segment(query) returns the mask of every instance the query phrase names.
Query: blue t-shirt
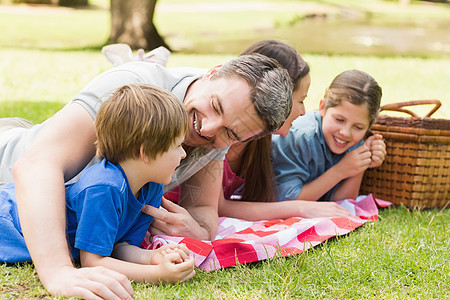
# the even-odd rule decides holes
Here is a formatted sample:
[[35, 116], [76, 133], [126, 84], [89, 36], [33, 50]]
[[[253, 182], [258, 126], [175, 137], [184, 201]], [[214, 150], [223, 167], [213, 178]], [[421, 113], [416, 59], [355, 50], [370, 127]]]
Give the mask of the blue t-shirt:
[[[124, 172], [120, 165], [115, 165], [104, 160], [83, 171], [78, 182], [66, 186], [66, 198], [67, 230], [68, 242], [71, 248], [71, 253], [75, 260], [79, 260], [79, 249], [104, 256], [110, 256], [115, 243], [127, 242], [131, 245], [140, 246], [153, 217], [141, 212], [142, 207], [146, 204], [159, 208], [163, 191], [163, 185], [151, 182], [142, 187], [138, 199], [133, 195]], [[14, 188], [13, 184], [0, 186], [0, 261], [13, 262], [31, 261], [23, 238], [18, 216]]]
[[[291, 200], [295, 200], [300, 193], [303, 185], [311, 182], [316, 179], [327, 170], [339, 162], [344, 156], [348, 152], [362, 145], [362, 140], [342, 154], [335, 154], [331, 152], [324, 139], [322, 128], [322, 119], [319, 111], [311, 111], [296, 119], [293, 123], [288, 135], [284, 137], [277, 135], [272, 135], [272, 161], [277, 187], [277, 201]], [[330, 190], [325, 193], [319, 200], [324, 201], [331, 201], [338, 184]]]

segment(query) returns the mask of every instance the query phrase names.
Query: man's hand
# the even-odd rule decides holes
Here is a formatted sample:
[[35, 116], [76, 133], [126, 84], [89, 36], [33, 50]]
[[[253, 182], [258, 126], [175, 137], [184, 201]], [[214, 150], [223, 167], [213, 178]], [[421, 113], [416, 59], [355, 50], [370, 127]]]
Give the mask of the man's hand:
[[145, 205], [142, 210], [145, 213], [154, 217], [150, 227], [150, 231], [152, 235], [162, 234], [163, 235], [197, 238], [196, 232], [205, 231], [192, 217], [186, 209], [168, 200], [163, 197], [162, 200], [161, 205], [165, 210], [156, 208], [148, 205]]
[[92, 267], [76, 268], [70, 266], [61, 268], [43, 283], [51, 295], [70, 297], [77, 297], [85, 299], [132, 299], [133, 295], [133, 290], [131, 284], [126, 276], [112, 270], [102, 267]]

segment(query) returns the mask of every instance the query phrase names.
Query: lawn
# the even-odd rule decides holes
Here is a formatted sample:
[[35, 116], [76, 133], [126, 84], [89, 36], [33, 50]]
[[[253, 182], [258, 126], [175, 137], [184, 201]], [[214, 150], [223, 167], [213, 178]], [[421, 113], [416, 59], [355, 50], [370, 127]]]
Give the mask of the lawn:
[[[156, 286], [144, 284], [134, 284], [136, 299], [369, 299], [448, 299], [450, 295], [450, 242], [449, 229], [450, 215], [448, 210], [411, 211], [402, 207], [382, 209], [378, 222], [370, 222], [346, 236], [330, 240], [302, 254], [284, 258], [274, 258], [267, 261], [238, 266], [211, 272], [198, 271], [195, 277], [187, 283], [174, 285]], [[13, 266], [0, 265], [0, 293], [7, 298], [44, 298], [49, 297], [38, 281], [33, 267], [29, 265]]]
[[[450, 210], [409, 210], [404, 207], [394, 207], [380, 210], [380, 219], [376, 222], [370, 222], [346, 236], [332, 239], [300, 255], [244, 265], [208, 273], [199, 271], [194, 279], [184, 284], [160, 286], [134, 284], [136, 299], [302, 299], [450, 299]], [[23, 9], [5, 11], [0, 8], [0, 28], [4, 29], [0, 37], [0, 117], [21, 116], [36, 122], [42, 122], [66, 104], [90, 79], [111, 66], [99, 51], [108, 34], [108, 13], [106, 9], [76, 10], [69, 9], [28, 11]], [[316, 109], [320, 98], [333, 77], [344, 70], [356, 68], [370, 73], [383, 88], [383, 103], [420, 99], [440, 99], [444, 105], [434, 116], [450, 119], [450, 94], [448, 90], [448, 81], [450, 77], [450, 56], [361, 55], [325, 54], [317, 52], [301, 52], [311, 66], [312, 83], [306, 103], [307, 110]], [[0, 268], [0, 294], [6, 298], [51, 298], [40, 283], [32, 265], [11, 266], [2, 264]], [[173, 53], [169, 59], [169, 67], [185, 66], [212, 67], [238, 54], [237, 50], [219, 53]], [[158, 22], [168, 36], [176, 30], [164, 24], [175, 24], [169, 11], [161, 9]], [[271, 14], [262, 12], [253, 16], [254, 20], [269, 17], [279, 20], [291, 20], [293, 12]], [[198, 34], [196, 23], [185, 28], [187, 37], [195, 39]], [[184, 1], [161, 0], [161, 4], [182, 5]], [[244, 29], [253, 26], [249, 18], [240, 24]], [[418, 107], [418, 115], [424, 115], [430, 108]], [[433, 12], [433, 16], [446, 18], [445, 12]], [[297, 1], [280, 1], [284, 6], [293, 5]], [[416, 15], [420, 16], [425, 10], [415, 7]], [[367, 1], [373, 5], [383, 3], [379, 1]], [[242, 49], [250, 44], [240, 41]], [[230, 29], [234, 31], [237, 24], [232, 23]], [[185, 38], [176, 40], [182, 45]], [[101, 7], [105, 1], [97, 0]], [[193, 1], [198, 5], [206, 1]], [[392, 9], [385, 11], [392, 15]], [[388, 8], [394, 3], [387, 2]]]

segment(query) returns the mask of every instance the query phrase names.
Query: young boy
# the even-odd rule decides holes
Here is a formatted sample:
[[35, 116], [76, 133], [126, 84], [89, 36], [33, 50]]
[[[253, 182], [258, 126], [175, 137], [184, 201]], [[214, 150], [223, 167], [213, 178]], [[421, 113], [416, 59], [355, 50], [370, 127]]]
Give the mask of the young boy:
[[[139, 247], [153, 218], [141, 212], [142, 207], [146, 204], [159, 208], [163, 191], [163, 184], [169, 183], [174, 170], [186, 154], [181, 145], [189, 128], [188, 116], [183, 104], [175, 96], [164, 90], [150, 85], [140, 84], [128, 84], [117, 89], [108, 101], [102, 104], [95, 122], [97, 138], [97, 155], [102, 161], [85, 170], [77, 183], [66, 185], [67, 236], [73, 258], [84, 266], [103, 266], [121, 273], [137, 282], [162, 283], [169, 282], [183, 282], [194, 276], [194, 259], [189, 257], [189, 251], [185, 246], [166, 245], [154, 251], [144, 250]], [[18, 216], [13, 183], [0, 187], [0, 261], [13, 263], [31, 261], [22, 233]]]

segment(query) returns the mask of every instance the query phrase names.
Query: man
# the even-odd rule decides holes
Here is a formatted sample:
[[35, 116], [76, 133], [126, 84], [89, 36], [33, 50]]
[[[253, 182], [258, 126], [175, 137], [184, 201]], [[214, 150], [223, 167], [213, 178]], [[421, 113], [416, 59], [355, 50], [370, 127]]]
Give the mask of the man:
[[172, 92], [186, 105], [191, 123], [190, 133], [185, 141], [189, 154], [177, 170], [167, 191], [181, 184], [180, 207], [163, 201], [162, 205], [167, 211], [147, 209], [148, 213], [155, 217], [154, 232], [208, 239], [214, 237], [217, 229], [217, 205], [221, 182], [223, 159], [228, 146], [235, 142], [258, 137], [278, 129], [290, 113], [292, 90], [292, 84], [287, 71], [271, 59], [260, 55], [250, 55], [239, 57], [208, 71], [190, 68], [166, 69], [158, 65], [144, 62], [131, 62], [104, 72], [95, 78], [60, 111], [43, 123], [29, 128], [14, 128], [6, 131], [0, 135], [0, 181], [11, 182], [13, 173], [16, 186], [17, 200], [22, 229], [30, 253], [41, 281], [51, 294], [87, 298], [128, 298], [132, 296], [132, 288], [125, 276], [103, 268], [73, 268], [65, 238], [64, 183], [76, 176], [95, 156], [95, 136], [93, 121], [102, 102], [106, 101], [113, 90], [125, 84], [140, 82], [155, 85]]

